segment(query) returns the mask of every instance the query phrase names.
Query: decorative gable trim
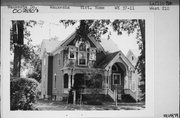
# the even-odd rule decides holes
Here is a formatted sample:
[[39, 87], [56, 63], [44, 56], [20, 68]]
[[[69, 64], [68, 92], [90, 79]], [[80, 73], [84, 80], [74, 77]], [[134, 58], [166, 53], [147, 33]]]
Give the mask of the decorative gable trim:
[[[68, 37], [59, 44], [59, 46], [57, 46], [57, 48], [53, 51], [52, 52], [53, 55], [57, 54], [59, 52], [65, 48], [66, 48], [69, 43], [74, 39], [76, 35], [76, 31], [74, 32]], [[88, 37], [93, 44], [95, 45], [97, 50], [101, 51], [105, 54], [106, 54], [104, 50], [104, 49], [100, 43], [96, 41], [93, 37], [88, 36]]]
[[133, 70], [135, 70], [135, 68], [132, 64], [120, 50], [116, 55], [105, 67], [105, 69], [108, 69], [109, 66], [112, 66], [112, 62], [116, 62], [114, 61], [117, 60], [120, 56], [123, 62], [124, 61], [128, 66], [129, 67]]

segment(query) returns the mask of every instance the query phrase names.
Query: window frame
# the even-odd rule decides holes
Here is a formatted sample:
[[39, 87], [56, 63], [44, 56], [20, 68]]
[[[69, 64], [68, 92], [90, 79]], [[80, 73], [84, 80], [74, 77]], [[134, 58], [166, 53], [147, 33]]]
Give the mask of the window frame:
[[[121, 74], [119, 73], [113, 73], [113, 85], [121, 85]], [[115, 76], [116, 76], [119, 75], [119, 83], [117, 84], [115, 84]]]
[[54, 89], [56, 89], [56, 85], [57, 79], [56, 72], [54, 75]]
[[[69, 46], [68, 55], [68, 59], [76, 59], [76, 47], [74, 46]], [[74, 55], [74, 58], [72, 58], [70, 57], [71, 51]], [[72, 50], [70, 49], [73, 48]]]
[[[94, 61], [96, 61], [96, 48], [90, 48], [89, 51], [89, 60]], [[93, 54], [95, 55], [95, 58], [93, 59], [90, 58], [92, 53]]]
[[[79, 44], [78, 51], [78, 65], [81, 66], [87, 66], [87, 47], [85, 51], [80, 51], [80, 46]], [[84, 53], [85, 55], [85, 64], [80, 64], [80, 53]], [[85, 45], [86, 45], [86, 44], [85, 43]], [[81, 59], [82, 59], [82, 58], [81, 57]]]

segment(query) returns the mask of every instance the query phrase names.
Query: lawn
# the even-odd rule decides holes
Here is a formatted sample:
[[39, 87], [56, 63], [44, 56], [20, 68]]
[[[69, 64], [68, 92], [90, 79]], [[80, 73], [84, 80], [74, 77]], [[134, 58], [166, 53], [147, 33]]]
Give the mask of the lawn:
[[35, 103], [35, 107], [39, 110], [140, 110], [145, 108], [145, 105], [142, 103], [117, 103], [119, 104], [117, 106], [114, 105], [116, 104], [111, 102], [103, 103], [103, 105], [89, 105], [81, 104], [83, 105], [78, 104], [74, 105], [72, 104], [68, 104], [65, 102], [56, 101], [44, 100], [39, 100]]

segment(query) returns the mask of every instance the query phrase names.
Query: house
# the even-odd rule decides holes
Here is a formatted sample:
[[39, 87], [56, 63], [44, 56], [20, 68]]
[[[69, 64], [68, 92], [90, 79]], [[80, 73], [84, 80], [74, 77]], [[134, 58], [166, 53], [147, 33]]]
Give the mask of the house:
[[[109, 52], [103, 47], [102, 42], [98, 42], [93, 38], [88, 36], [86, 39], [79, 38], [81, 39], [76, 38], [76, 32], [74, 32], [66, 39], [61, 41], [61, 42], [56, 39], [43, 40], [41, 46], [41, 52], [40, 56], [42, 60], [42, 69], [41, 92], [41, 98], [52, 98], [56, 100], [62, 100], [68, 96], [69, 91], [72, 87], [76, 88], [82, 86], [84, 86], [82, 94], [91, 94], [92, 88], [89, 88], [88, 83], [89, 83], [89, 79], [87, 75], [92, 75], [95, 73], [97, 78], [100, 80], [99, 87], [100, 94], [108, 96], [113, 100], [115, 100], [115, 96], [116, 94], [115, 90], [117, 90], [117, 96], [119, 100], [125, 99], [132, 99], [137, 102], [138, 98], [138, 80], [135, 72], [135, 63], [137, 62], [137, 58], [133, 54], [131, 50], [127, 56], [127, 57], [118, 49], [114, 48], [114, 52]], [[105, 47], [115, 47], [111, 41], [111, 45]]]

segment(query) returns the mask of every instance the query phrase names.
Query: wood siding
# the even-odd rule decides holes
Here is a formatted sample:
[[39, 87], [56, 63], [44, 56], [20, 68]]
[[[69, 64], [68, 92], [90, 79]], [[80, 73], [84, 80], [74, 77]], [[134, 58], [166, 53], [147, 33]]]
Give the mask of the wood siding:
[[[63, 89], [64, 91], [63, 86], [64, 86], [63, 83], [64, 83], [63, 80], [63, 72], [60, 70], [62, 69], [64, 64], [63, 59], [63, 51], [61, 51], [60, 54], [56, 54], [53, 59], [53, 95], [60, 96], [64, 95], [63, 94]], [[54, 81], [55, 77], [54, 75], [56, 74], [56, 82]], [[60, 61], [59, 59], [60, 57]]]

